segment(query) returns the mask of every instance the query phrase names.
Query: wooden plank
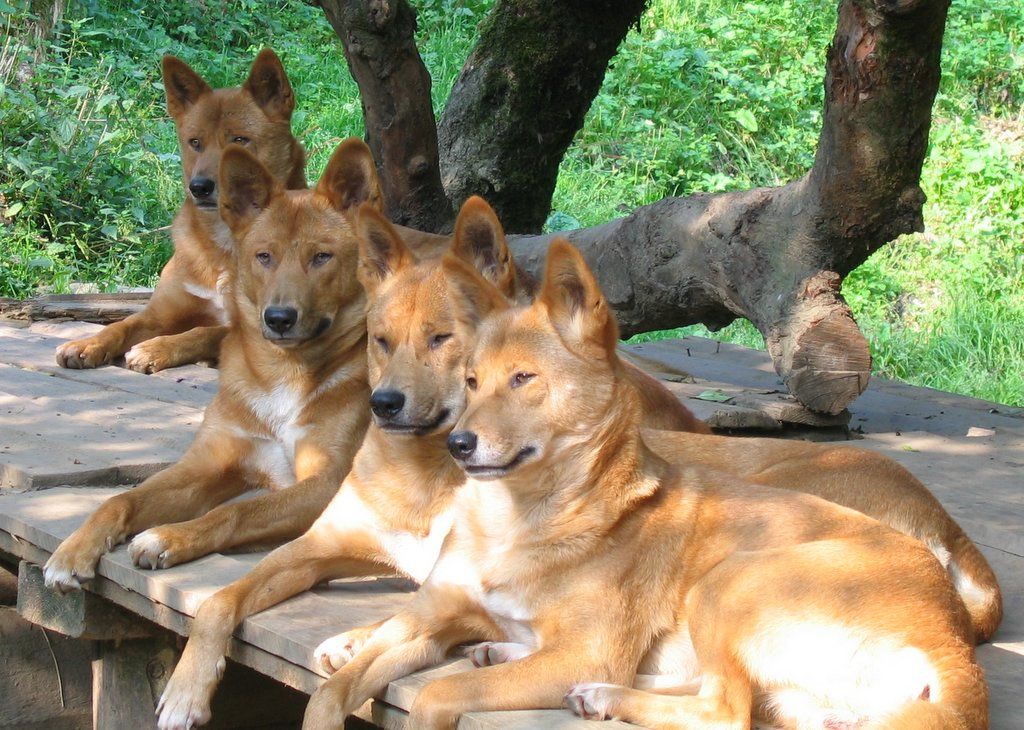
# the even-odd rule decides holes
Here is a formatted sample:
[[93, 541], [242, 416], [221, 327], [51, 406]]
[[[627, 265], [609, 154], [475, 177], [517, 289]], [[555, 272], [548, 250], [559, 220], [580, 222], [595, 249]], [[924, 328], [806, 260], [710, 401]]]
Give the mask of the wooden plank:
[[1024, 520], [1024, 492], [1021, 488], [1024, 459], [1024, 439], [1017, 438], [1015, 434], [996, 431], [993, 436], [984, 438], [952, 438], [927, 432], [910, 432], [869, 434], [856, 445], [868, 447], [886, 454], [906, 467], [926, 484], [973, 539], [1009, 552], [1024, 556], [1024, 535], [1021, 530]]
[[[191, 618], [139, 594], [126, 590], [112, 581], [101, 576], [88, 584], [86, 590], [182, 636], [188, 636], [191, 628]], [[237, 639], [231, 639], [228, 656], [236, 661], [299, 691], [310, 695], [324, 680], [312, 671], [293, 664]], [[23, 540], [19, 539], [0, 529], [0, 554], [11, 556], [40, 565], [45, 563], [51, 553]]]
[[177, 650], [165, 634], [150, 638], [129, 640], [121, 642], [101, 642], [100, 657], [93, 662], [93, 727], [98, 728], [123, 728], [156, 729], [155, 706], [176, 659]]
[[[313, 672], [313, 651], [323, 638], [394, 614], [408, 598], [408, 582], [373, 580], [337, 581], [252, 617], [243, 624], [232, 643], [231, 658], [309, 694], [324, 680]], [[98, 579], [89, 589], [122, 605], [129, 603], [141, 615], [185, 636], [198, 603], [217, 587], [243, 574], [260, 555], [234, 556], [215, 555], [190, 564], [163, 571], [142, 571], [129, 566], [123, 547], [101, 560]], [[53, 548], [42, 548], [37, 542], [55, 546], [61, 539], [44, 524], [64, 534], [104, 498], [121, 490], [96, 488], [86, 490], [56, 489], [38, 493], [5, 496], [0, 503], [0, 551], [25, 557], [30, 554], [41, 563]], [[420, 685], [445, 667], [414, 675], [394, 692], [411, 706]], [[574, 723], [565, 727], [588, 727], [565, 711], [551, 711], [556, 721]], [[79, 506], [74, 511], [76, 519], [67, 520], [68, 495], [74, 495]], [[34, 513], [31, 523], [19, 523], [18, 514]], [[472, 667], [462, 659], [450, 671], [459, 671]], [[478, 725], [475, 720], [466, 727], [497, 727], [492, 724]], [[296, 668], [292, 660], [298, 657], [302, 666]], [[163, 612], [150, 609], [163, 606]]]
[[[851, 425], [869, 432], [926, 431], [948, 436], [960, 436], [966, 431], [961, 427], [966, 420], [985, 428], [999, 428], [1024, 433], [1024, 410], [986, 401], [904, 384], [875, 377], [863, 395], [850, 406]], [[696, 379], [698, 385], [708, 382], [723, 382], [734, 388], [758, 392], [775, 391], [785, 392], [785, 386], [775, 372], [769, 356], [765, 352], [697, 337], [675, 339], [625, 346], [647, 361], [655, 363], [662, 372], [673, 371], [684, 372]]]
[[130, 396], [123, 391], [91, 386], [87, 384], [7, 365], [0, 365], [0, 486], [21, 489], [40, 489], [62, 484], [134, 483], [177, 460], [191, 442], [202, 419], [202, 410], [196, 407]]
[[[246, 620], [232, 645], [231, 656], [262, 672], [310, 693], [321, 680], [313, 674], [312, 651], [322, 638], [394, 612], [399, 604], [388, 604], [391, 596], [380, 582], [354, 581], [335, 583]], [[164, 606], [165, 615], [155, 614], [157, 622], [183, 634], [188, 631], [188, 616], [180, 608], [193, 612], [201, 597], [245, 571], [258, 556], [214, 556], [165, 571], [144, 572], [130, 567], [121, 549], [101, 560], [99, 586], [101, 596], [108, 584], [148, 606]], [[1024, 559], [1004, 550], [984, 548], [1004, 588], [1007, 616], [991, 647], [978, 652], [991, 677], [994, 716], [1018, 716], [1024, 704], [1016, 689], [1024, 656]], [[0, 497], [0, 535], [17, 535], [30, 544], [34, 541], [55, 546], [60, 536], [74, 527], [77, 521], [67, 519], [67, 500], [82, 505], [73, 510], [80, 520], [108, 490], [65, 490]], [[396, 709], [407, 710], [424, 684], [431, 679], [471, 668], [467, 661], [461, 659], [394, 682], [380, 698]], [[468, 717], [459, 727], [494, 727]], [[244, 648], [259, 650], [262, 662], [245, 653]], [[179, 617], [176, 625], [166, 619], [168, 614]], [[10, 543], [0, 542], [0, 550], [11, 550]], [[303, 679], [296, 679], [296, 669], [301, 670]], [[545, 715], [543, 722], [554, 721]]]
[[[540, 727], [549, 730], [586, 730], [595, 726], [563, 710], [533, 710], [529, 711], [480, 712], [465, 714], [458, 723], [458, 730], [535, 730]], [[381, 701], [374, 701], [371, 710], [372, 722], [385, 730], [415, 730], [408, 727], [408, 712]], [[616, 721], [608, 721], [597, 727], [614, 729], [637, 728], [638, 726]]]
[[[995, 642], [979, 651], [993, 689], [993, 727], [1020, 716], [1024, 701], [1018, 699], [1024, 653], [1024, 560], [1024, 539], [1018, 527], [1024, 523], [1019, 477], [1024, 460], [1024, 424], [1010, 413], [988, 413], [977, 401], [950, 396], [932, 402], [928, 392], [896, 384], [882, 384], [877, 395], [870, 390], [854, 407], [854, 424], [863, 424], [868, 436], [857, 444], [888, 453], [920, 475], [984, 549], [999, 576], [1006, 596], [1007, 616]], [[313, 691], [322, 680], [313, 672], [312, 651], [323, 638], [391, 614], [409, 598], [404, 586], [384, 581], [334, 582], [247, 620], [230, 646], [229, 656], [306, 693]], [[123, 547], [102, 559], [92, 591], [180, 634], [187, 634], [196, 606], [213, 591], [247, 571], [260, 555], [217, 555], [166, 571], [140, 571], [132, 567]], [[0, 552], [42, 562], [101, 500], [117, 491], [97, 488], [0, 496]], [[714, 387], [770, 398], [778, 380], [764, 354], [743, 350], [735, 353], [707, 341], [693, 342], [685, 340], [691, 351], [685, 362], [699, 382], [668, 381], [671, 388], [681, 390]], [[91, 391], [116, 390], [127, 404], [153, 402], [150, 396], [107, 382], [103, 385], [14, 368], [23, 372], [9, 377], [12, 402], [21, 407], [39, 400], [41, 392], [52, 401], [41, 417], [55, 418], [53, 403], [79, 397], [83, 387]], [[436, 672], [459, 671], [469, 665], [457, 662], [394, 682], [385, 696], [395, 714], [410, 706], [419, 688]], [[37, 436], [22, 433], [30, 448], [58, 455], [61, 449], [48, 428]], [[675, 377], [666, 369], [683, 360], [677, 349], [666, 351], [662, 376]], [[88, 377], [120, 369], [106, 368], [95, 371], [63, 371], [74, 376]], [[102, 444], [103, 430], [93, 425], [85, 431], [98, 444]], [[29, 331], [30, 336], [54, 338], [53, 330]], [[39, 339], [33, 358], [52, 345]], [[109, 419], [110, 402], [95, 409]], [[981, 428], [979, 437], [966, 436], [971, 427]], [[0, 361], [6, 357], [4, 341], [0, 341]], [[120, 371], [131, 378], [153, 378]], [[63, 325], [81, 332], [84, 325]], [[567, 713], [553, 713], [574, 722]], [[736, 411], [747, 407], [726, 404]]]
[[[621, 346], [620, 351], [628, 359], [657, 377], [698, 416], [715, 428], [734, 430], [779, 430], [788, 425], [830, 428], [846, 425], [851, 417], [848, 410], [836, 415], [819, 414], [809, 410], [785, 392], [780, 382], [775, 386], [750, 387], [723, 380], [719, 374], [708, 378], [702, 371], [699, 376], [690, 365], [698, 366], [701, 371], [707, 370], [700, 366], [701, 359], [710, 356], [703, 354], [694, 355], [688, 338], [684, 341], [672, 340], [649, 344]], [[730, 400], [721, 402], [700, 398], [707, 391], [720, 391]], [[681, 352], [691, 352], [683, 358]], [[673, 345], [681, 348], [678, 352]]]
[[[314, 670], [313, 651], [320, 642], [334, 634], [378, 621], [396, 613], [408, 600], [412, 586], [407, 580], [370, 579], [335, 581], [252, 617], [236, 632], [243, 640], [267, 652], [310, 670]], [[137, 569], [130, 561], [124, 545], [100, 558], [98, 574], [121, 587], [186, 617], [193, 617], [201, 602], [219, 588], [243, 576], [262, 555], [253, 553], [238, 555], [216, 554], [166, 570], [150, 571]], [[0, 502], [0, 530], [50, 553], [105, 499], [123, 490], [99, 487], [86, 489], [51, 489], [44, 492], [7, 495]], [[178, 633], [187, 631], [187, 622], [157, 615], [155, 621]]]
[[[140, 374], [123, 367], [113, 366], [80, 370], [62, 368], [57, 365], [54, 353], [58, 345], [79, 335], [81, 325], [69, 325], [38, 332], [34, 326], [24, 331], [0, 326], [0, 362], [23, 369], [44, 373], [59, 378], [124, 393], [128, 397], [139, 397], [204, 409], [216, 392], [218, 373], [216, 369], [195, 365], [163, 371], [150, 375]], [[53, 334], [65, 328], [66, 337]]]
[[84, 322], [64, 322], [42, 321], [28, 324], [24, 329], [32, 333], [47, 336], [55, 337], [62, 340], [70, 340], [82, 338], [94, 335], [103, 329], [103, 325]]
[[66, 319], [104, 324], [118, 321], [143, 309], [151, 297], [151, 292], [132, 292], [128, 293], [105, 293], [45, 295], [26, 300], [0, 298], [0, 317], [18, 320], [39, 320]]

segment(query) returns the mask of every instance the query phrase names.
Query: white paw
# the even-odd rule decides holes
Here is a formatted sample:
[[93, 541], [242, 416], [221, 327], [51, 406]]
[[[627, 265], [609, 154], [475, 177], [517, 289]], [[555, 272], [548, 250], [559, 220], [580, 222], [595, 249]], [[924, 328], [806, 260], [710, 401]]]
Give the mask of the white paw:
[[351, 660], [365, 642], [367, 636], [362, 632], [346, 632], [329, 638], [316, 647], [314, 655], [317, 670], [324, 676], [329, 676], [337, 671]]
[[522, 659], [533, 653], [533, 649], [524, 644], [509, 642], [483, 642], [465, 648], [464, 652], [476, 667], [481, 667], [501, 664]]
[[611, 718], [614, 700], [613, 694], [617, 687], [611, 684], [601, 683], [585, 683], [576, 686], [565, 695], [565, 706], [574, 713], [586, 719], [593, 720], [606, 720]]
[[73, 567], [73, 561], [68, 559], [57, 550], [48, 560], [43, 569], [44, 581], [45, 585], [63, 592], [81, 589], [81, 584], [95, 578], [95, 569], [82, 566]]
[[128, 553], [134, 564], [141, 568], [154, 569], [168, 567], [169, 550], [167, 545], [160, 533], [158, 528], [153, 528], [137, 535], [133, 538], [128, 547]]
[[127, 351], [124, 356], [126, 365], [129, 369], [139, 372], [145, 372], [149, 364], [149, 360], [148, 355], [141, 350], [137, 344]]
[[165, 369], [167, 364], [165, 354], [156, 342], [159, 338], [134, 345], [124, 356], [126, 365], [131, 370], [145, 374], [150, 374]]
[[177, 670], [172, 676], [157, 705], [158, 724], [159, 730], [191, 730], [207, 723], [211, 717], [210, 703], [217, 684], [223, 676], [226, 666], [226, 659], [222, 656], [214, 667], [214, 672], [205, 678], [198, 676], [206, 672], [197, 672], [184, 677]]

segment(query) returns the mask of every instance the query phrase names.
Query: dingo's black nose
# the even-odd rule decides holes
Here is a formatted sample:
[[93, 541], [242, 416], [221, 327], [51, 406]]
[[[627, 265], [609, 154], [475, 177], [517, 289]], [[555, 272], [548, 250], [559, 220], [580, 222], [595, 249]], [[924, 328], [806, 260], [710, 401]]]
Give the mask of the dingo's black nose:
[[451, 433], [447, 441], [450, 453], [458, 460], [465, 460], [473, 454], [477, 447], [477, 436], [474, 432], [468, 431], [459, 431]]
[[191, 179], [188, 186], [191, 193], [196, 199], [201, 200], [209, 197], [215, 191], [215, 180], [203, 177], [196, 177]]
[[274, 306], [265, 308], [263, 315], [263, 319], [268, 328], [279, 334], [283, 334], [293, 327], [297, 321], [298, 315], [297, 310], [291, 307]]
[[371, 394], [370, 401], [371, 409], [376, 416], [386, 419], [393, 417], [402, 410], [405, 400], [404, 394], [395, 390], [376, 390]]

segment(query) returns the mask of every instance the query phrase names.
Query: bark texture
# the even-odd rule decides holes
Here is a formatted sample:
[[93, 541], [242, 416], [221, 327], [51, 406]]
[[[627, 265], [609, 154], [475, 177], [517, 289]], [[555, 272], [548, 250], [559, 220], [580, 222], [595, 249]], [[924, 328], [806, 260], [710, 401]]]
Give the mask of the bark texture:
[[[777, 370], [794, 396], [813, 410], [837, 414], [863, 391], [869, 379], [871, 358], [868, 346], [840, 292], [842, 277], [899, 234], [923, 230], [922, 209], [925, 198], [918, 184], [927, 144], [931, 108], [940, 77], [940, 53], [948, 0], [841, 0], [836, 34], [827, 54], [825, 117], [814, 166], [806, 176], [784, 186], [731, 193], [665, 199], [608, 224], [568, 234], [594, 268], [626, 334], [699, 322], [719, 328], [739, 316], [747, 317], [763, 334]], [[550, 236], [532, 236], [512, 241], [516, 258], [528, 271], [539, 273]]]
[[415, 46], [416, 14], [405, 0], [320, 0], [319, 4], [342, 42], [349, 68], [360, 89], [368, 143], [378, 167], [387, 214], [395, 222], [422, 230], [437, 231], [450, 226], [454, 214], [441, 184], [435, 119], [431, 99], [431, 79]]
[[494, 207], [507, 230], [524, 233], [540, 231], [548, 215], [561, 161], [600, 88], [609, 62], [631, 26], [637, 24], [647, 0], [499, 0], [481, 26], [480, 35], [453, 88], [438, 129], [442, 181], [450, 200], [457, 205], [473, 194], [483, 196]]

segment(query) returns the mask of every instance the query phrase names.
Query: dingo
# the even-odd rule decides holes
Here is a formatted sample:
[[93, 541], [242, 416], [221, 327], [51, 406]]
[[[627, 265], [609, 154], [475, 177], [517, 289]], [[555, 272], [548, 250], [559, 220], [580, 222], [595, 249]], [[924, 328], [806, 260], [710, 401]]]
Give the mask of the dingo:
[[172, 225], [173, 255], [164, 268], [152, 297], [144, 310], [108, 326], [95, 335], [60, 345], [55, 355], [59, 365], [69, 368], [92, 368], [107, 364], [123, 354], [130, 369], [147, 373], [203, 360], [216, 360], [228, 324], [227, 289], [232, 252], [231, 231], [218, 214], [217, 173], [221, 158], [230, 143], [251, 148], [262, 164], [289, 189], [305, 189], [303, 148], [289, 130], [295, 99], [281, 62], [271, 49], [264, 49], [257, 57], [243, 86], [214, 90], [184, 62], [170, 55], [163, 58], [163, 75], [168, 111], [178, 131], [186, 198]]
[[[50, 558], [44, 571], [47, 583], [69, 589], [92, 577], [101, 554], [137, 532], [129, 550], [135, 562], [144, 567], [166, 567], [226, 548], [289, 539], [302, 533], [322, 511], [350, 466], [368, 422], [364, 293], [356, 278], [357, 239], [348, 208], [380, 197], [374, 165], [367, 146], [352, 138], [338, 146], [315, 190], [288, 191], [254, 156], [239, 146], [225, 150], [220, 170], [220, 207], [235, 242], [231, 327], [222, 349], [220, 387], [191, 446], [178, 463], [104, 503]], [[256, 486], [272, 490], [252, 499], [222, 504]]]
[[[508, 662], [430, 682], [419, 694], [407, 723], [415, 728], [452, 728], [464, 712], [559, 707], [563, 702], [587, 717], [615, 717], [655, 727], [750, 728], [752, 715], [790, 727], [987, 727], [987, 686], [974, 657], [972, 621], [939, 559], [922, 543], [851, 510], [810, 495], [755, 485], [727, 472], [659, 457], [643, 441], [640, 400], [623, 376], [616, 352], [617, 325], [593, 277], [575, 248], [560, 239], [550, 249], [544, 283], [535, 304], [487, 319], [467, 369], [467, 407], [449, 438], [449, 449], [469, 478], [457, 495], [453, 525], [438, 561], [409, 608], [383, 623], [311, 699], [304, 722], [310, 728], [341, 727], [346, 716], [397, 677], [440, 660], [454, 645], [472, 640], [490, 641], [472, 651], [476, 663]], [[663, 697], [615, 685], [631, 684], [638, 672], [672, 676], [694, 696]]]

